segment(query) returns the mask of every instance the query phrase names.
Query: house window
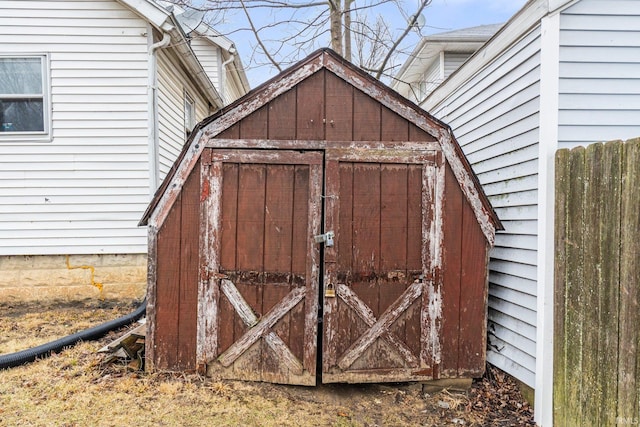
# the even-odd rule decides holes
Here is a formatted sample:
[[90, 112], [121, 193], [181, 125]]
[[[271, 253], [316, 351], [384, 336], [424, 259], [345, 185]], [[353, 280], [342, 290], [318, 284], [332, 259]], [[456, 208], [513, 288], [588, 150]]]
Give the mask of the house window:
[[41, 55], [37, 56], [0, 56], [0, 139], [16, 138], [21, 139], [32, 136], [46, 136], [48, 132], [48, 111], [47, 92], [48, 88], [46, 70], [47, 66], [46, 56]]
[[196, 123], [195, 101], [193, 99], [189, 94], [185, 92], [184, 101], [184, 120], [185, 134], [187, 138], [188, 138]]

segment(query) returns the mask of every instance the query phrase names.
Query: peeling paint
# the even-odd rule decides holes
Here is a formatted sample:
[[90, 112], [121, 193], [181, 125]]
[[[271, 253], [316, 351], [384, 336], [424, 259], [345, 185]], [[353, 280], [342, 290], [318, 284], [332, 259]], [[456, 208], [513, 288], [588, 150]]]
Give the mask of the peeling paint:
[[439, 365], [441, 362], [441, 345], [440, 341], [441, 333], [440, 329], [442, 320], [442, 297], [440, 287], [436, 287], [433, 283], [429, 283], [427, 288], [429, 301], [428, 311], [430, 324], [429, 325], [429, 341], [431, 345], [431, 351], [433, 363]]
[[455, 150], [451, 136], [449, 132], [441, 132], [441, 142], [443, 151], [460, 186], [474, 212], [480, 226], [490, 246], [494, 246], [495, 234], [496, 230], [490, 216], [482, 202], [476, 185], [471, 176], [467, 171], [462, 161], [455, 152]]
[[[294, 154], [298, 160], [313, 156], [302, 163], [311, 165], [308, 238], [321, 233], [322, 198], [325, 198], [325, 230], [335, 230], [339, 242], [339, 226], [336, 214], [339, 210], [338, 161], [361, 162], [368, 158], [377, 163], [405, 163], [422, 165], [422, 267], [415, 266], [407, 280], [411, 294], [399, 299], [377, 319], [353, 298], [348, 302], [348, 282], [337, 276], [337, 253], [335, 248], [325, 247], [324, 265], [320, 264], [319, 246], [311, 243], [309, 247], [304, 289], [300, 283], [291, 305], [304, 300], [305, 314], [304, 344], [302, 361], [289, 357], [288, 369], [298, 372], [303, 365], [305, 375], [315, 374], [318, 326], [317, 315], [319, 277], [325, 267], [325, 283], [334, 283], [339, 297], [324, 300], [324, 355], [334, 359], [322, 359], [325, 378], [348, 378], [367, 361], [359, 360], [369, 345], [381, 338], [385, 341], [381, 351], [395, 349], [394, 357], [418, 376], [438, 377], [442, 356], [443, 289], [444, 233], [445, 172], [448, 163], [486, 238], [492, 244], [498, 223], [448, 127], [350, 67], [346, 67], [330, 53], [309, 60], [212, 119], [200, 129], [174, 168], [168, 183], [158, 195], [149, 218], [150, 234], [154, 233], [167, 217], [190, 174], [199, 172], [201, 187], [193, 196], [200, 199], [200, 247], [196, 343], [196, 364], [201, 370], [224, 365], [232, 369], [247, 368], [247, 360], [241, 359], [243, 351], [250, 351], [262, 338], [278, 354], [288, 357], [283, 342], [262, 323], [225, 280], [233, 278], [219, 276], [221, 233], [222, 162], [251, 161], [291, 164]], [[324, 141], [248, 139], [214, 139], [220, 134], [324, 67], [413, 124], [437, 141], [389, 142], [369, 141]], [[345, 353], [336, 355], [335, 332], [340, 326], [336, 317], [338, 300], [360, 308], [356, 312], [371, 329]], [[219, 305], [222, 293], [224, 301], [230, 301], [245, 323], [261, 330], [252, 332], [233, 348], [222, 354], [217, 342], [221, 327]], [[402, 340], [389, 333], [388, 328], [415, 299], [419, 301], [420, 315], [415, 312], [415, 340], [420, 340], [420, 348], [405, 348]], [[405, 272], [386, 272], [388, 281], [403, 281]], [[375, 254], [366, 251], [367, 264], [375, 263]], [[320, 194], [325, 183], [327, 197]], [[286, 311], [289, 306], [277, 308]]]
[[[213, 139], [219, 134], [301, 82], [321, 69], [325, 68], [409, 121], [437, 140], [458, 181], [463, 192], [469, 201], [486, 238], [490, 245], [494, 245], [495, 227], [492, 214], [484, 202], [488, 202], [460, 158], [461, 154], [456, 151], [450, 128], [425, 112], [401, 99], [398, 95], [358, 72], [328, 52], [322, 52], [317, 56], [313, 56], [297, 68], [284, 75], [278, 80], [272, 82], [250, 97], [200, 129], [195, 136], [188, 151], [177, 166], [175, 174], [166, 177], [172, 182], [161, 196], [151, 214], [148, 222], [160, 226], [165, 219], [170, 207], [174, 202], [186, 178], [193, 168], [199, 155], [205, 146], [221, 146]], [[285, 148], [281, 145], [275, 146], [273, 141], [261, 141], [257, 140], [252, 142], [262, 148]], [[304, 142], [307, 149], [312, 149], [312, 141], [292, 141], [288, 143], [298, 146]], [[328, 142], [321, 140], [322, 148], [330, 148]], [[379, 141], [371, 145], [381, 147]], [[433, 142], [421, 142], [420, 144], [433, 144]]]
[[209, 182], [210, 181], [206, 180], [202, 182], [202, 188], [200, 198], [200, 203], [204, 202], [210, 195], [210, 187]]

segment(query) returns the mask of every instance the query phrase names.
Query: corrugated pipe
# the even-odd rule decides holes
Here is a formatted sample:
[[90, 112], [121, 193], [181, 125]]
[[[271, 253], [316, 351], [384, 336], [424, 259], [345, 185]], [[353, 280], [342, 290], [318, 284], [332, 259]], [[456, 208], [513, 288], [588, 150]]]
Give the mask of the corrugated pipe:
[[53, 353], [59, 352], [65, 348], [75, 345], [78, 341], [88, 341], [100, 338], [111, 331], [134, 322], [144, 315], [146, 310], [146, 297], [141, 305], [133, 312], [129, 314], [88, 329], [78, 332], [48, 343], [32, 348], [9, 354], [0, 355], [0, 370], [14, 367], [29, 363], [39, 358], [47, 357]]

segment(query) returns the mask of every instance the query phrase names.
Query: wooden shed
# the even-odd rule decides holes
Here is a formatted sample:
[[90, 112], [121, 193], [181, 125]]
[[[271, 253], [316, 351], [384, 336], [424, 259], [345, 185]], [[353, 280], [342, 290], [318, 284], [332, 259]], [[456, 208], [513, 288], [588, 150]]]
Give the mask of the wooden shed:
[[146, 358], [148, 369], [195, 370], [226, 378], [309, 385], [332, 382], [393, 382], [481, 376], [485, 368], [488, 252], [501, 225], [452, 134], [450, 128], [331, 51], [323, 48], [198, 125], [140, 222], [149, 229], [149, 268]]

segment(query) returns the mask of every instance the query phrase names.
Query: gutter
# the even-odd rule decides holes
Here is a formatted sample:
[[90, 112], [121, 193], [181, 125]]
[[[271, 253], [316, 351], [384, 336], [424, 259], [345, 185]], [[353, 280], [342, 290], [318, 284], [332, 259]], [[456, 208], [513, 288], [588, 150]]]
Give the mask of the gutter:
[[208, 77], [204, 69], [191, 48], [187, 37], [182, 30], [173, 13], [170, 18], [174, 24], [167, 27], [171, 27], [168, 31], [174, 41], [173, 45], [181, 59], [192, 73], [191, 75], [197, 82], [199, 87], [203, 90], [209, 101], [217, 109], [221, 109], [224, 105], [224, 101]]
[[178, 19], [171, 9], [165, 8], [153, 0], [116, 0], [125, 5], [145, 19], [154, 27], [162, 32], [170, 35], [173, 42], [173, 46], [177, 51], [181, 60], [204, 93], [210, 103], [218, 109], [222, 108], [224, 104], [218, 92], [208, 78], [202, 66], [197, 59], [189, 44], [189, 40], [183, 31]]

